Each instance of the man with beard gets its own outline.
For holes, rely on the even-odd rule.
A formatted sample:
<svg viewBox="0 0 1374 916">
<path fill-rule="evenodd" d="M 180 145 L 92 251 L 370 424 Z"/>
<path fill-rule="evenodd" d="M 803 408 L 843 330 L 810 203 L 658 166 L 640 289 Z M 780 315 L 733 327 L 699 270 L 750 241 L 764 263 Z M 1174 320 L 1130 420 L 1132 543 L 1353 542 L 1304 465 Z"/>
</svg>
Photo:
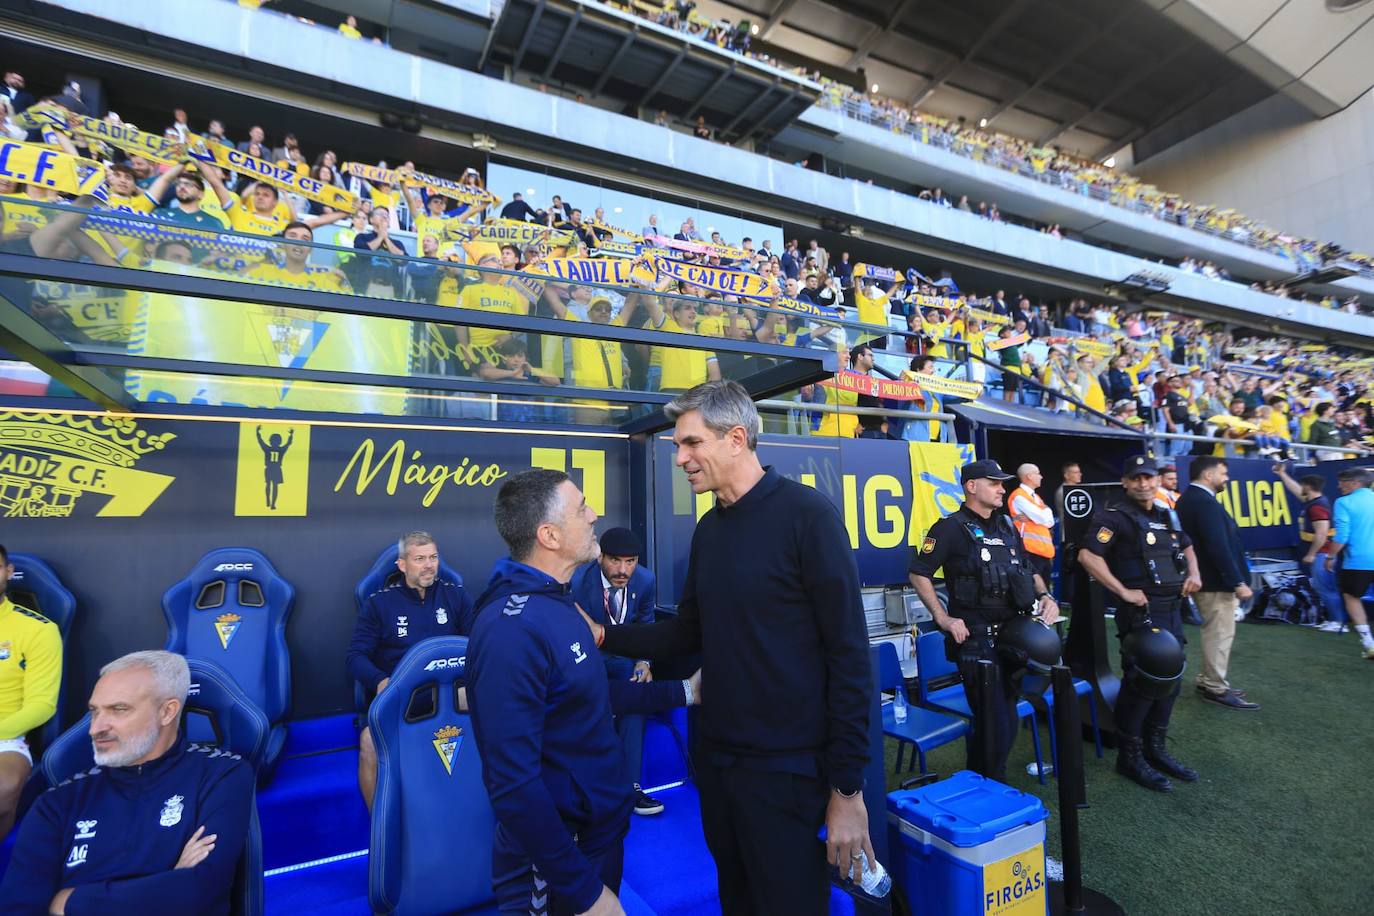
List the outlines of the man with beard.
<svg viewBox="0 0 1374 916">
<path fill-rule="evenodd" d="M 387 687 L 392 671 L 409 649 L 431 637 L 469 634 L 473 620 L 473 605 L 463 586 L 439 576 L 439 551 L 433 537 L 425 531 L 411 531 L 398 540 L 396 570 L 385 587 L 368 596 L 360 612 L 346 658 L 349 675 L 361 684 L 371 698 Z M 359 787 L 370 811 L 376 786 L 377 758 L 368 727 L 360 732 Z M 465 694 L 460 688 L 459 703 L 463 705 Z"/>
<path fill-rule="evenodd" d="M 44 724 L 55 712 L 62 671 L 62 643 L 58 627 L 41 614 L 13 603 L 5 592 L 14 570 L 4 547 L 0 544 L 0 836 L 6 835 L 12 826 L 22 790 L 32 768 L 32 758 L 26 739 L 26 733 Z"/>
<path fill-rule="evenodd" d="M 227 221 L 223 217 L 204 208 L 205 181 L 200 174 L 186 172 L 184 163 L 169 168 L 159 179 L 172 183 L 175 200 L 154 211 L 154 216 L 170 221 L 189 225 L 211 231 L 222 231 L 228 228 Z M 215 167 L 207 164 L 200 164 L 200 170 L 207 170 Z"/>
<path fill-rule="evenodd" d="M 238 756 L 213 747 L 189 743 L 179 732 L 180 717 L 191 682 L 185 658 L 162 650 L 131 653 L 105 666 L 89 700 L 90 732 L 97 768 L 40 796 L 23 823 L 0 894 L 7 913 L 41 914 L 156 913 L 228 914 L 236 866 L 244 846 L 254 795 L 254 773 Z"/>
<path fill-rule="evenodd" d="M 617 895 L 623 866 L 623 843 L 635 799 L 626 778 L 612 715 L 646 714 L 693 703 L 700 694 L 700 679 L 643 683 L 608 679 L 592 634 L 569 588 L 577 568 L 596 559 L 600 551 L 593 529 L 597 516 L 566 473 L 538 468 L 507 479 L 496 496 L 495 524 L 511 555 L 496 562 L 490 584 L 481 598 L 466 658 L 473 727 L 483 765 L 483 778 L 496 818 L 492 865 L 493 886 L 501 912 L 564 914 L 623 914 Z"/>
</svg>

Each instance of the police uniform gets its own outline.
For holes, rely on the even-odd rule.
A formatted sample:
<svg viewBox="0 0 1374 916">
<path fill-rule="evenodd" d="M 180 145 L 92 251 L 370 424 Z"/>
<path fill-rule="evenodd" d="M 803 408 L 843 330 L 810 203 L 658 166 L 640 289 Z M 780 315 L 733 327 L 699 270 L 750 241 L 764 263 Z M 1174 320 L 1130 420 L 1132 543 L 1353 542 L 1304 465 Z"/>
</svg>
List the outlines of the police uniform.
<svg viewBox="0 0 1374 916">
<path fill-rule="evenodd" d="M 1017 732 L 1018 686 L 1011 681 L 1013 672 L 1001 662 L 995 648 L 999 627 L 1019 614 L 1030 614 L 1037 601 L 1034 573 L 1021 539 L 1009 517 L 998 512 L 985 519 L 965 506 L 934 524 L 915 553 L 908 572 L 932 580 L 937 569 L 943 568 L 948 594 L 947 613 L 964 621 L 970 634 L 961 644 L 946 634 L 946 656 L 958 666 L 972 714 L 973 736 L 969 743 L 968 769 L 981 770 L 978 752 L 982 727 L 992 729 L 995 754 L 993 771 L 982 775 L 1005 781 L 1005 765 Z M 992 661 L 998 686 L 990 709 L 980 710 L 976 687 L 979 661 Z M 964 468 L 963 480 L 981 477 L 1008 480 L 994 461 L 978 461 Z"/>
<path fill-rule="evenodd" d="M 1182 623 L 1182 589 L 1189 570 L 1184 551 L 1193 543 L 1176 523 L 1175 513 L 1154 503 L 1147 510 L 1131 499 L 1118 504 L 1099 509 L 1090 520 L 1081 547 L 1105 560 L 1111 573 L 1127 588 L 1141 590 L 1149 600 L 1146 606 L 1129 605 L 1117 600 L 1115 619 L 1119 640 L 1134 631 L 1158 628 L 1172 634 L 1181 646 L 1187 643 Z M 1178 682 L 1163 698 L 1151 699 L 1132 687 L 1131 660 L 1123 653 L 1121 686 L 1114 711 L 1117 733 L 1124 739 L 1133 739 L 1137 747 L 1143 736 L 1157 735 L 1160 748 L 1179 690 Z M 1153 458 L 1142 456 L 1129 459 L 1124 470 L 1126 475 L 1158 473 Z M 1145 755 L 1154 764 L 1150 748 Z M 1123 741 L 1122 747 L 1128 751 L 1128 741 Z M 1180 775 L 1170 767 L 1165 771 Z"/>
</svg>

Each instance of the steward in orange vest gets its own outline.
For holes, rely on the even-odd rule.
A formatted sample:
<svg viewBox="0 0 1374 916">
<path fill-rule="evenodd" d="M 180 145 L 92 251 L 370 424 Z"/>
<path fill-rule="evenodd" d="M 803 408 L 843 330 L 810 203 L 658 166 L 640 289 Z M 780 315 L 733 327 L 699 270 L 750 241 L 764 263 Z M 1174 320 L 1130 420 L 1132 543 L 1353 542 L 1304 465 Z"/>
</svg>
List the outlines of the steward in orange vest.
<svg viewBox="0 0 1374 916">
<path fill-rule="evenodd" d="M 1042 480 L 1040 469 L 1034 464 L 1023 464 L 1018 469 L 1019 486 L 1012 493 L 1008 502 L 1008 512 L 1021 536 L 1026 550 L 1031 556 L 1032 566 L 1048 584 L 1051 580 L 1055 550 L 1052 532 L 1055 522 L 1053 513 L 1036 491 Z"/>
</svg>

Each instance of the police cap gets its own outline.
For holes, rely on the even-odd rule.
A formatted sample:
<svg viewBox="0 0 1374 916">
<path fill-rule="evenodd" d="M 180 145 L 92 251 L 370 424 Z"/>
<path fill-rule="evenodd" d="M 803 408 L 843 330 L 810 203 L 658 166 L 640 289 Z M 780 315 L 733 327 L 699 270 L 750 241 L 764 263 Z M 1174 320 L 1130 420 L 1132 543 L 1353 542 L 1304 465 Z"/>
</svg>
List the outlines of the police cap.
<svg viewBox="0 0 1374 916">
<path fill-rule="evenodd" d="M 1143 475 L 1156 476 L 1160 473 L 1154 457 L 1145 455 L 1129 458 L 1124 464 L 1122 473 L 1124 477 L 1131 477 Z"/>
<path fill-rule="evenodd" d="M 962 466 L 960 473 L 961 485 L 976 479 L 1010 480 L 1014 476 L 1004 472 L 995 459 L 981 459 Z"/>
</svg>

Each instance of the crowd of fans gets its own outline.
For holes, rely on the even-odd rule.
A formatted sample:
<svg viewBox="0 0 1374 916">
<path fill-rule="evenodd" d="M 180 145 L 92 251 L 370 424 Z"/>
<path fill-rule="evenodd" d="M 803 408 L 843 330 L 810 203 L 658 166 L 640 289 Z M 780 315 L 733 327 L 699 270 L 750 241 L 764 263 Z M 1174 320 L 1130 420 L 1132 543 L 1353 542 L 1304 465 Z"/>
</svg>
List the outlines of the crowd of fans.
<svg viewBox="0 0 1374 916">
<path fill-rule="evenodd" d="M 1336 256 L 1356 265 L 1364 275 L 1374 276 L 1374 257 L 1346 251 L 1338 245 L 1279 232 L 1232 209 L 1193 203 L 1099 162 L 1083 159 L 1051 146 L 1045 146 L 914 109 L 900 101 L 826 77 L 820 71 L 781 61 L 750 46 L 760 27 L 749 20 L 714 20 L 699 12 L 695 0 L 632 0 L 626 4 L 612 0 L 607 4 L 677 31 L 694 39 L 819 83 L 823 88 L 821 104 L 867 122 L 878 124 L 958 154 L 1173 223 L 1202 231 L 1288 258 L 1298 274 L 1314 270 Z M 1231 279 L 1224 267 L 1184 258 L 1179 267 L 1216 279 Z M 1275 282 L 1251 283 L 1252 288 L 1289 298 L 1305 295 Z M 701 114 L 688 127 L 698 138 L 715 139 L 715 131 Z M 355 39 L 364 37 L 356 17 L 349 15 L 337 27 L 341 34 Z M 1324 306 L 1359 312 L 1358 300 L 1314 299 Z M 996 204 L 979 203 L 977 213 L 999 222 L 1002 218 Z M 665 109 L 655 115 L 655 122 L 666 126 L 674 121 Z M 272 0 L 236 0 L 240 5 L 261 8 Z M 1061 236 L 1058 224 L 1039 227 L 1049 235 Z M 370 27 L 373 42 L 381 43 L 380 29 Z M 966 196 L 958 208 L 974 212 Z M 930 190 L 920 194 L 929 200 Z"/>
<path fill-rule="evenodd" d="M 661 227 L 655 214 L 636 232 L 611 226 L 600 208 L 589 214 L 559 195 L 537 202 L 516 191 L 507 202 L 488 194 L 485 205 L 456 202 L 416 181 L 413 162 L 386 174 L 395 184 L 361 178 L 331 149 L 306 150 L 293 134 L 271 139 L 258 125 L 236 140 L 217 119 L 193 134 L 186 111 L 177 108 L 162 135 L 189 151 L 199 142 L 222 144 L 357 195 L 356 212 L 338 210 L 246 175 L 232 175 L 187 152 L 174 166 L 73 137 L 61 139 L 76 152 L 107 159 L 112 209 L 188 226 L 330 245 L 312 248 L 265 241 L 256 255 L 102 222 L 99 248 L 47 248 L 52 254 L 167 270 L 199 269 L 264 282 L 466 308 L 694 334 L 734 341 L 841 350 L 852 367 L 855 346 L 866 343 L 876 371 L 910 378 L 923 371 L 998 388 L 1005 400 L 1163 432 L 1225 436 L 1229 449 L 1250 448 L 1282 455 L 1294 441 L 1331 446 L 1357 445 L 1370 434 L 1369 363 L 1280 340 L 1238 342 L 1222 331 L 1174 317 L 1085 302 L 1038 303 L 1000 291 L 982 297 L 961 291 L 954 277 L 857 265 L 848 251 L 829 252 L 818 240 L 725 239 L 717 232 L 702 233 L 690 217 L 675 227 Z M 536 384 L 644 390 L 684 390 L 708 378 L 738 377 L 758 369 L 762 359 L 724 352 L 559 339 L 474 327 L 442 327 L 428 336 L 443 343 L 424 350 L 427 370 Z M 557 281 L 547 273 L 551 258 L 641 257 L 644 253 L 752 274 L 776 290 L 773 301 L 750 299 L 667 278 L 618 288 Z M 0 185 L 0 245 L 30 244 L 51 216 L 38 206 L 56 193 L 12 184 Z M 820 385 L 797 395 L 813 411 L 801 427 L 837 435 L 878 434 L 883 420 L 815 411 L 822 402 L 861 403 L 849 392 Z M 33 308 L 80 334 L 59 303 L 38 301 Z M 19 73 L 4 77 L 20 110 L 32 104 Z M 946 398 L 921 392 L 913 403 L 885 404 L 893 408 L 937 409 Z M 482 224 L 526 228 L 504 240 L 479 233 Z M 458 183 L 466 191 L 486 194 L 480 174 L 469 168 Z M 934 204 L 973 210 L 966 197 L 954 203 L 936 188 L 925 196 Z M 79 111 L 79 87 L 69 87 L 61 105 Z M 605 404 L 586 407 L 587 417 L 604 416 Z M 901 434 L 904 424 L 893 421 L 885 434 Z M 997 220 L 997 205 L 978 210 Z"/>
<path fill-rule="evenodd" d="M 1042 146 L 1015 137 L 916 110 L 893 99 L 820 76 L 824 89 L 820 103 L 866 122 L 873 123 L 982 162 L 1170 222 L 1212 234 L 1288 258 L 1299 272 L 1311 271 L 1336 255 L 1359 265 L 1363 273 L 1374 276 L 1374 257 L 1348 252 L 1334 244 L 1279 232 L 1229 208 L 1192 203 L 1107 165 L 1074 156 L 1054 147 Z"/>
</svg>

